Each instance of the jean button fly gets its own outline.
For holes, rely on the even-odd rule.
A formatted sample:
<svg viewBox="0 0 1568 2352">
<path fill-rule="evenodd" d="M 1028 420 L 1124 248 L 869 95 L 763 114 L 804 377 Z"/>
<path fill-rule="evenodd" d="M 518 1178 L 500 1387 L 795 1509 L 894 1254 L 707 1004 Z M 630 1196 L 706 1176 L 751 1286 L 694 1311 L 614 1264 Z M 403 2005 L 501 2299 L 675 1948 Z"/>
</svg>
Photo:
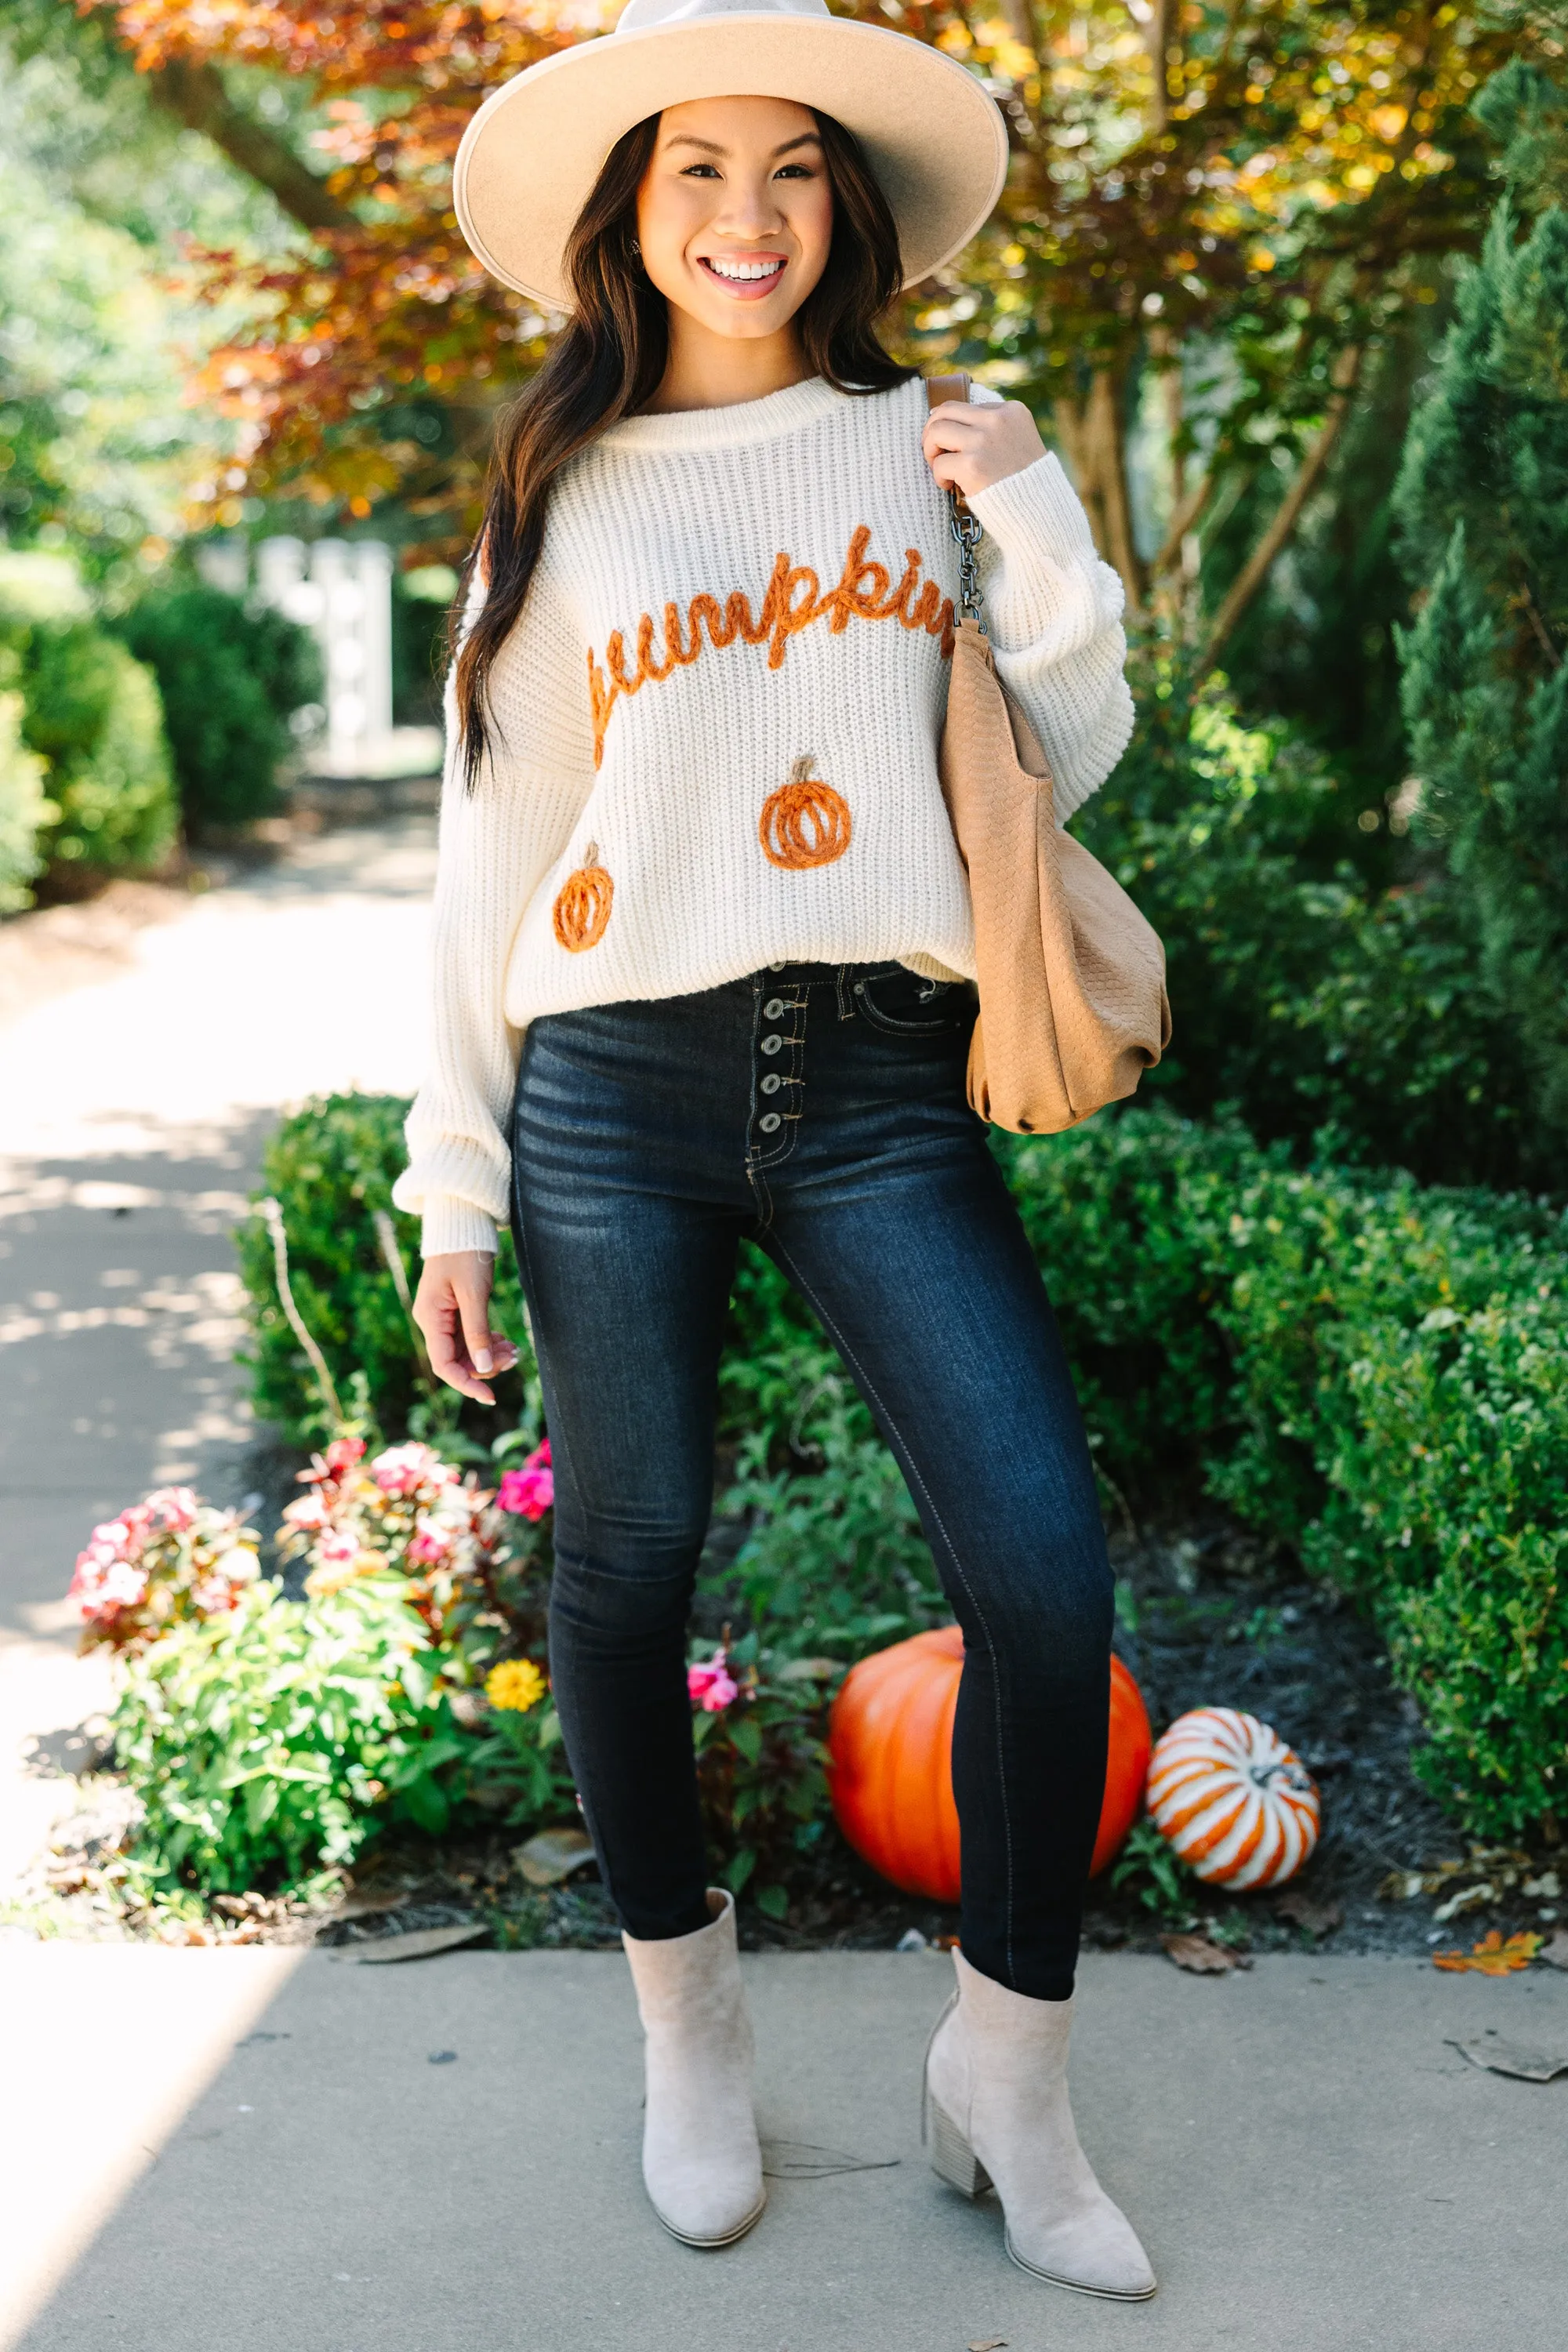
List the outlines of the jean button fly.
<svg viewBox="0 0 1568 2352">
<path fill-rule="evenodd" d="M 781 1116 L 775 1112 L 769 1112 L 759 1120 L 760 1129 L 764 1133 L 773 1134 L 783 1125 Z"/>
<path fill-rule="evenodd" d="M 781 1018 L 786 1009 L 784 1000 L 775 996 L 768 1001 L 763 1009 L 763 1017 L 772 1020 Z"/>
<path fill-rule="evenodd" d="M 766 1055 L 774 1055 L 780 1051 L 784 1042 L 781 1036 L 774 1034 L 761 1039 L 761 1052 Z"/>
<path fill-rule="evenodd" d="M 777 1091 L 784 1082 L 779 1074 L 771 1072 L 762 1078 L 760 1091 L 765 1095 L 770 1095 Z"/>
</svg>

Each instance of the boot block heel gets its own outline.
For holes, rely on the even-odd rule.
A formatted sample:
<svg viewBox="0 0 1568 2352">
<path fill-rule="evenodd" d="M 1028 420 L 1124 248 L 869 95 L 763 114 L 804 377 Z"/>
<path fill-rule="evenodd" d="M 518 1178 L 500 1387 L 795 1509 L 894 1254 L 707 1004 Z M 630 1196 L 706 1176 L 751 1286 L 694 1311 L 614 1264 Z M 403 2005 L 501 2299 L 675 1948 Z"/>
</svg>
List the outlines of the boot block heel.
<svg viewBox="0 0 1568 2352">
<path fill-rule="evenodd" d="M 933 2098 L 929 2104 L 929 2139 L 931 2165 L 937 2174 L 970 2200 L 977 2199 L 992 2188 L 990 2178 L 962 2131 Z"/>
</svg>

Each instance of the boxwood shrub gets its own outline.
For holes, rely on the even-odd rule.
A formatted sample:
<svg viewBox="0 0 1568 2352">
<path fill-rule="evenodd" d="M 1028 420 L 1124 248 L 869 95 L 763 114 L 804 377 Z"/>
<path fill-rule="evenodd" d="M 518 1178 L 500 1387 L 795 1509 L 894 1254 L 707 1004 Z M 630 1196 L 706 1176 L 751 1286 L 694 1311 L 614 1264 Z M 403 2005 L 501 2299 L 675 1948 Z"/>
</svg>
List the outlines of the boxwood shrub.
<svg viewBox="0 0 1568 2352">
<path fill-rule="evenodd" d="M 1010 1176 L 1053 1287 L 1105 1465 L 1137 1492 L 1195 1454 L 1208 1489 L 1353 1596 L 1384 1632 L 1396 1678 L 1418 1702 L 1429 1738 L 1414 1760 L 1425 1782 L 1479 1835 L 1510 1837 L 1557 1817 L 1568 1794 L 1568 1533 L 1561 1524 L 1568 1477 L 1568 1226 L 1563 1213 L 1523 1197 L 1425 1189 L 1397 1175 L 1375 1182 L 1331 1169 L 1303 1171 L 1253 1146 L 1237 1128 L 1200 1129 L 1152 1111 L 1135 1111 L 1058 1139 L 1010 1147 Z"/>
<path fill-rule="evenodd" d="M 432 1381 L 423 1362 L 376 1225 L 378 1211 L 390 1220 L 410 1292 L 419 1278 L 418 1223 L 392 1208 L 391 1187 L 405 1159 L 402 1128 L 409 1104 L 398 1097 L 348 1093 L 312 1099 L 280 1122 L 265 1149 L 259 1197 L 275 1197 L 282 1211 L 294 1302 L 326 1360 L 341 1401 L 388 1437 L 404 1434 L 416 1416 L 418 1433 L 432 1435 L 465 1417 L 461 1399 Z M 273 1243 L 260 1217 L 251 1217 L 237 1232 L 240 1269 L 249 1295 L 249 1363 L 254 1410 L 293 1444 L 312 1446 L 330 1434 L 331 1416 L 278 1296 Z M 517 1419 L 532 1368 L 514 1258 L 507 1244 L 498 1255 L 493 1313 L 497 1325 L 523 1349 L 521 1368 L 494 1383 L 500 1420 Z M 469 1419 L 485 1410 L 468 1406 Z"/>
</svg>

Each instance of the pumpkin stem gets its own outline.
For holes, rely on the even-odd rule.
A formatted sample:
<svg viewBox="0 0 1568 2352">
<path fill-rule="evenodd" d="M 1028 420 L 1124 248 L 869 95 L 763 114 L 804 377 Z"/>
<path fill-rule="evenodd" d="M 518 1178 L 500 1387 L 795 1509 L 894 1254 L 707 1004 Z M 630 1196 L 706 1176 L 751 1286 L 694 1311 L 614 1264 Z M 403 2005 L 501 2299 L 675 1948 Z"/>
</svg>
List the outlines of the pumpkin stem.
<svg viewBox="0 0 1568 2352">
<path fill-rule="evenodd" d="M 807 754 L 796 759 L 792 765 L 790 782 L 796 784 L 804 783 L 811 780 L 811 772 L 814 762 L 814 756 Z"/>
<path fill-rule="evenodd" d="M 598 845 L 594 841 L 590 841 L 585 847 L 583 862 L 584 866 L 593 866 L 598 862 Z"/>
</svg>

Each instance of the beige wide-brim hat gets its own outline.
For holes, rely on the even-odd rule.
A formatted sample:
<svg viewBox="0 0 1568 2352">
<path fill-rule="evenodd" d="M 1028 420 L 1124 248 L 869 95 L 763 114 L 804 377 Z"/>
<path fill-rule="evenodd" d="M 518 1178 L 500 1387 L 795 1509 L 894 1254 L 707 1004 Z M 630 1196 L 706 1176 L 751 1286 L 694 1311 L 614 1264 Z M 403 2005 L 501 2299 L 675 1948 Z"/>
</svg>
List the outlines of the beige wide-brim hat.
<svg viewBox="0 0 1568 2352">
<path fill-rule="evenodd" d="M 837 118 L 859 140 L 898 224 L 906 284 L 924 278 L 962 248 L 988 217 L 1003 187 L 1008 157 L 1005 128 L 999 110 L 971 73 L 939 51 L 905 35 L 831 16 L 825 0 L 630 0 L 613 34 L 560 52 L 510 79 L 489 96 L 468 125 L 454 167 L 454 204 L 465 239 L 489 273 L 550 309 L 571 308 L 562 265 L 569 235 L 610 151 L 626 131 L 668 106 L 697 99 L 748 95 L 785 99 Z"/>
</svg>

